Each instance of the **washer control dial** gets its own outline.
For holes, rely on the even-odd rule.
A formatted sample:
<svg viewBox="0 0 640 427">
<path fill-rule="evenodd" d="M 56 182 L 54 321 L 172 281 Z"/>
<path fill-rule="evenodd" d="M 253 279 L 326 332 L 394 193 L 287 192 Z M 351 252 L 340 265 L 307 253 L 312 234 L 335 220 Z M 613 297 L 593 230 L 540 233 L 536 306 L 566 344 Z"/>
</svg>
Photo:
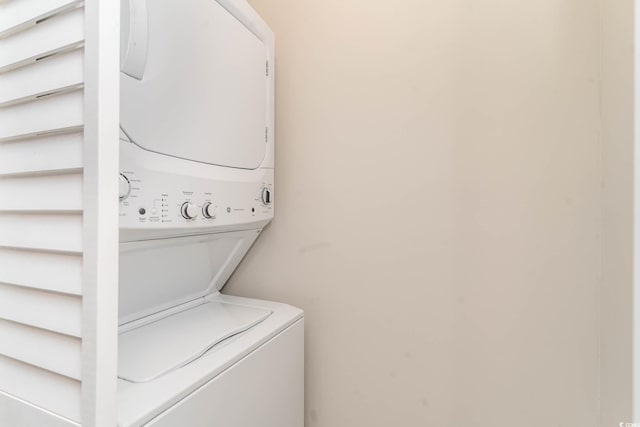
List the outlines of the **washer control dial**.
<svg viewBox="0 0 640 427">
<path fill-rule="evenodd" d="M 202 209 L 202 213 L 205 218 L 210 219 L 214 219 L 215 217 L 215 208 L 212 204 L 211 202 L 207 202 L 203 205 Z"/>
<path fill-rule="evenodd" d="M 270 205 L 272 201 L 272 192 L 268 187 L 267 189 L 266 187 L 262 189 L 261 198 L 262 202 L 266 205 Z"/>
<path fill-rule="evenodd" d="M 120 201 L 124 201 L 130 194 L 131 190 L 131 185 L 129 180 L 124 174 L 120 173 L 119 178 L 119 199 Z"/>
<path fill-rule="evenodd" d="M 182 216 L 186 219 L 193 219 L 197 217 L 199 212 L 198 213 L 198 208 L 193 204 L 189 202 L 184 202 L 181 208 L 181 210 Z"/>
</svg>

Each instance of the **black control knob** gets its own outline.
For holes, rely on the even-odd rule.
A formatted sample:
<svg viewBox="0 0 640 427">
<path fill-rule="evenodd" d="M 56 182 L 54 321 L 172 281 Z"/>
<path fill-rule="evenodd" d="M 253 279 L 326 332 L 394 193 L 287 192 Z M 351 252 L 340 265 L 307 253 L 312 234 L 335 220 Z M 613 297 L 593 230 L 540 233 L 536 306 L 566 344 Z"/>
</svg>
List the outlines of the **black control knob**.
<svg viewBox="0 0 640 427">
<path fill-rule="evenodd" d="M 215 208 L 212 204 L 211 202 L 208 202 L 203 205 L 202 209 L 202 213 L 204 217 L 208 219 L 212 219 L 215 218 Z"/>
<path fill-rule="evenodd" d="M 129 180 L 124 174 L 120 173 L 119 178 L 119 200 L 122 201 L 126 199 L 130 194 L 131 190 L 131 185 Z"/>
<path fill-rule="evenodd" d="M 261 195 L 262 202 L 266 205 L 268 205 L 272 203 L 272 191 L 268 188 L 263 188 Z"/>
<path fill-rule="evenodd" d="M 195 219 L 198 215 L 198 210 L 196 206 L 191 203 L 187 202 L 186 202 L 182 205 L 181 210 L 182 216 L 186 219 Z"/>
</svg>

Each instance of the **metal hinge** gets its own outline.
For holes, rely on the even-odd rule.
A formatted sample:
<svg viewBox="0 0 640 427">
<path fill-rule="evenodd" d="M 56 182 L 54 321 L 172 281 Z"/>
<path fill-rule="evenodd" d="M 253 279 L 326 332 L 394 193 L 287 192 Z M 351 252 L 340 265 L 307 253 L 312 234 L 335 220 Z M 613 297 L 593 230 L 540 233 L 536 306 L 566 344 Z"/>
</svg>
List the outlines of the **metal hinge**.
<svg viewBox="0 0 640 427">
<path fill-rule="evenodd" d="M 266 64 L 265 70 L 266 76 L 269 76 L 269 62 L 267 59 Z"/>
<path fill-rule="evenodd" d="M 265 127 L 265 143 L 268 143 L 268 127 Z"/>
</svg>

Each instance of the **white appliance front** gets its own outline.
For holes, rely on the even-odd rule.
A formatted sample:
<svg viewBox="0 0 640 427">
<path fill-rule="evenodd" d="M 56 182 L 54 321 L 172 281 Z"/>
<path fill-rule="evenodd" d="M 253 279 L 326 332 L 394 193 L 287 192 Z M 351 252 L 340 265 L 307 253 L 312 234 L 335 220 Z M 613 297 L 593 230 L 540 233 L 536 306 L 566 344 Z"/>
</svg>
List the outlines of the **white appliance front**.
<svg viewBox="0 0 640 427">
<path fill-rule="evenodd" d="M 223 295 L 219 292 L 274 213 L 273 66 L 273 34 L 245 0 L 122 0 L 120 233 L 118 426 L 159 426 L 296 427 L 303 426 L 303 312 L 284 304 Z"/>
<path fill-rule="evenodd" d="M 153 316 L 135 326 L 130 325 L 122 329 L 119 341 L 118 421 L 118 427 L 187 427 L 209 426 L 242 427 L 250 426 L 271 427 L 302 427 L 304 423 L 304 323 L 302 310 L 283 304 L 230 296 L 214 293 L 191 307 L 174 310 L 172 315 Z"/>
<path fill-rule="evenodd" d="M 222 3 L 212 0 L 128 0 L 123 8 L 121 50 L 123 72 L 121 76 L 121 128 L 133 143 L 147 150 L 180 158 L 216 165 L 252 169 L 260 167 L 265 157 L 269 126 L 268 41 L 223 7 L 240 1 Z"/>
</svg>

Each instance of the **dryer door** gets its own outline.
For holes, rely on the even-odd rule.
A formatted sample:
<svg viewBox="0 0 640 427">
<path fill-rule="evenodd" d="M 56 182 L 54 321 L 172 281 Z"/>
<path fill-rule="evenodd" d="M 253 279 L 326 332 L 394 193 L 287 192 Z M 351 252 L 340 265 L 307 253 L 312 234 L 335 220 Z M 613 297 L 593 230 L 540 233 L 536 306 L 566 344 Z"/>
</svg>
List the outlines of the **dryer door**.
<svg viewBox="0 0 640 427">
<path fill-rule="evenodd" d="M 267 123 L 267 49 L 265 44 L 236 18 L 214 0 L 124 0 L 122 21 L 121 126 L 133 143 L 147 150 L 180 158 L 206 163 L 237 168 L 254 169 L 260 166 L 265 156 L 265 135 Z"/>
</svg>

